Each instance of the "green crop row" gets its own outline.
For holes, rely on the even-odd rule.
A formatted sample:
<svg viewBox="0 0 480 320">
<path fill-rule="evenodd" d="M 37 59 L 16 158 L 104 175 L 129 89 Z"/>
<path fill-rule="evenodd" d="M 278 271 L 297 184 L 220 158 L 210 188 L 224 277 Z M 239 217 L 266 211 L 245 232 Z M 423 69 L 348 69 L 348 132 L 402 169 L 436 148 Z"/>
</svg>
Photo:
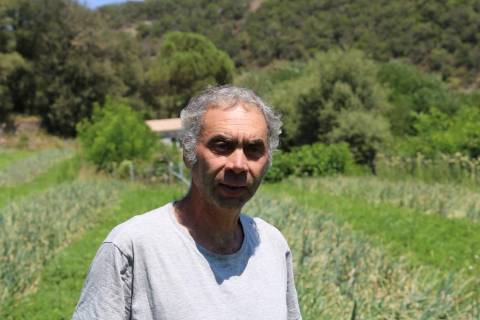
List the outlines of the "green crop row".
<svg viewBox="0 0 480 320">
<path fill-rule="evenodd" d="M 11 186 L 30 181 L 33 179 L 39 174 L 47 170 L 56 163 L 69 157 L 73 156 L 74 152 L 70 149 L 49 149 L 34 154 L 26 158 L 20 160 L 0 170 L 0 187 Z"/>
<path fill-rule="evenodd" d="M 332 216 L 317 209 L 301 207 L 284 197 L 279 201 L 278 193 L 274 198 L 267 193 L 262 193 L 249 204 L 247 211 L 251 214 L 260 216 L 271 222 L 281 230 L 288 240 L 294 256 L 297 289 L 303 317 L 309 319 L 472 319 L 480 313 L 479 295 L 480 281 L 461 272 L 446 275 L 430 267 L 416 268 L 404 259 L 391 256 L 388 251 L 378 244 L 374 245 L 354 231 L 347 224 L 339 225 Z"/>
<path fill-rule="evenodd" d="M 396 180 L 407 178 L 411 178 L 420 179 L 429 182 L 434 182 L 451 183 L 453 182 L 476 186 L 480 185 L 480 158 L 473 158 L 457 153 L 453 155 L 439 154 L 434 158 L 430 158 L 418 153 L 413 157 L 392 156 L 380 154 L 376 157 L 377 174 L 383 177 L 392 178 Z"/>
<path fill-rule="evenodd" d="M 63 160 L 52 165 L 45 171 L 37 175 L 30 181 L 16 185 L 4 187 L 0 186 L 0 208 L 13 201 L 18 201 L 17 199 L 27 196 L 33 193 L 40 192 L 59 184 L 74 180 L 78 176 L 82 163 L 80 157 L 74 155 L 74 157 Z"/>
<path fill-rule="evenodd" d="M 466 218 L 476 222 L 480 222 L 480 193 L 468 188 L 452 184 L 441 184 L 437 183 L 431 184 L 416 180 L 407 180 L 393 181 L 371 176 L 362 177 L 358 177 L 336 176 L 338 177 L 324 177 L 317 179 L 304 180 L 301 185 L 311 191 L 316 190 L 319 192 L 327 192 L 334 195 L 358 198 L 375 204 L 382 203 L 388 203 L 398 207 L 405 207 L 431 214 L 437 214 L 451 218 Z"/>
<path fill-rule="evenodd" d="M 46 261 L 52 258 L 58 250 L 77 237 L 95 221 L 97 212 L 115 201 L 119 189 L 121 186 L 118 182 L 100 181 L 79 181 L 59 185 L 40 194 L 34 195 L 17 202 L 13 202 L 0 209 L 0 306 L 4 303 L 6 299 L 20 293 L 31 285 Z"/>
<path fill-rule="evenodd" d="M 70 319 L 80 296 L 81 290 L 90 264 L 99 246 L 113 227 L 135 215 L 143 213 L 160 206 L 167 202 L 178 198 L 186 191 L 177 185 L 151 185 L 147 186 L 130 183 L 121 192 L 118 204 L 95 215 L 97 222 L 91 227 L 77 240 L 56 255 L 45 267 L 41 274 L 41 280 L 36 287 L 35 291 L 25 295 L 20 300 L 12 301 L 4 306 L 3 313 L 0 309 L 0 318 L 5 320 L 28 319 Z"/>
<path fill-rule="evenodd" d="M 20 150 L 8 148 L 0 147 L 0 170 L 2 170 L 9 165 L 14 162 L 27 157 L 33 153 L 30 151 L 24 150 Z"/>
</svg>

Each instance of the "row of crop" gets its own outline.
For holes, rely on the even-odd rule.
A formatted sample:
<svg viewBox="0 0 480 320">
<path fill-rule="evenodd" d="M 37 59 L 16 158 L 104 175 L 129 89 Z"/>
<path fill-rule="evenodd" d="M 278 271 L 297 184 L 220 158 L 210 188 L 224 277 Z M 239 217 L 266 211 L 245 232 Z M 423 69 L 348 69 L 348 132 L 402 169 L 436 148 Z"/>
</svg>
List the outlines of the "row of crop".
<svg viewBox="0 0 480 320">
<path fill-rule="evenodd" d="M 60 148 L 56 149 L 48 149 L 34 154 L 26 158 L 19 160 L 0 170 L 0 187 L 11 186 L 30 181 L 38 175 L 44 172 L 58 162 L 73 156 L 74 152 L 73 150 L 65 148 Z"/>
<path fill-rule="evenodd" d="M 434 158 L 429 158 L 419 153 L 414 157 L 410 157 L 392 156 L 379 154 L 376 159 L 377 175 L 392 178 L 398 178 L 411 177 L 433 182 L 459 182 L 474 185 L 480 184 L 480 158 L 474 159 L 459 153 L 452 155 L 440 154 Z"/>
<path fill-rule="evenodd" d="M 389 203 L 395 206 L 409 208 L 431 214 L 437 214 L 451 218 L 466 218 L 476 222 L 480 222 L 480 194 L 462 186 L 450 184 L 431 184 L 416 180 L 407 180 L 393 181 L 371 176 L 357 177 L 338 176 L 336 177 L 325 177 L 318 179 L 313 179 L 306 181 L 302 181 L 302 187 L 321 192 L 327 192 L 331 194 L 358 198 L 373 203 Z"/>
<path fill-rule="evenodd" d="M 294 256 L 297 288 L 303 317 L 307 319 L 472 319 L 480 313 L 479 279 L 470 277 L 460 272 L 455 275 L 446 276 L 429 267 L 415 268 L 403 259 L 392 258 L 383 247 L 375 246 L 356 234 L 347 225 L 339 226 L 329 215 L 317 210 L 302 208 L 287 199 L 275 200 L 264 193 L 250 203 L 248 209 L 249 213 L 260 216 L 273 223 L 281 230 L 288 240 Z"/>
<path fill-rule="evenodd" d="M 31 155 L 31 151 L 25 150 L 18 150 L 10 148 L 7 148 L 0 146 L 0 170 L 3 170 L 4 168 L 17 161 L 27 157 Z"/>
<path fill-rule="evenodd" d="M 305 176 L 321 176 L 349 172 L 354 169 L 354 162 L 353 157 L 347 145 L 343 143 L 327 145 L 318 143 L 319 144 L 305 145 L 300 147 L 294 148 L 289 152 L 276 152 L 273 157 L 272 165 L 269 170 L 265 178 L 268 181 L 279 181 L 287 177 L 292 176 L 302 177 Z"/>
<path fill-rule="evenodd" d="M 11 203 L 0 209 L 0 305 L 16 294 L 20 293 L 31 285 L 46 261 L 53 257 L 59 248 L 63 247 L 78 236 L 96 220 L 95 218 L 99 211 L 114 202 L 122 186 L 117 182 L 97 180 L 99 181 L 79 181 L 59 185 L 39 194 L 25 198 L 21 201 Z"/>
</svg>

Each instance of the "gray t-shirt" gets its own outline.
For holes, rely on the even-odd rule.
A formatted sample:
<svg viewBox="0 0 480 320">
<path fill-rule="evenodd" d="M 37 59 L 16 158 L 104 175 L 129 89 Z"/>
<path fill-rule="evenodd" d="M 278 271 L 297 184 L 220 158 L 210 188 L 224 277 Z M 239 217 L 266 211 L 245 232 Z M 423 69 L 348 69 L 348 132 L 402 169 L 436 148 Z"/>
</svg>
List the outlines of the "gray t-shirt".
<svg viewBox="0 0 480 320">
<path fill-rule="evenodd" d="M 165 319 L 169 320 L 256 319 L 301 319 L 293 277 L 291 252 L 284 238 L 278 230 L 259 218 L 252 218 L 242 214 L 240 218 L 245 237 L 241 247 L 236 253 L 229 255 L 221 255 L 210 252 L 196 243 L 190 235 L 176 220 L 172 202 L 162 207 L 131 219 L 113 229 L 97 252 L 86 279 L 73 319 Z"/>
</svg>

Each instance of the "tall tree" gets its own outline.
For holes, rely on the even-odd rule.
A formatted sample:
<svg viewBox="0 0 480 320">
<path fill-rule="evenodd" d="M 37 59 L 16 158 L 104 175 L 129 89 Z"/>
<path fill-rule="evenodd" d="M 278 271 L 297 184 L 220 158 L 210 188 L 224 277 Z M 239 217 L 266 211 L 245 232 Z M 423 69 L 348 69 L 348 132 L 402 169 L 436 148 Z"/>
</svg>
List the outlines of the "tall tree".
<svg viewBox="0 0 480 320">
<path fill-rule="evenodd" d="M 19 91 L 17 84 L 22 74 L 29 71 L 29 64 L 22 56 L 15 51 L 16 43 L 14 25 L 15 8 L 16 2 L 12 0 L 6 0 L 0 3 L 0 124 L 7 122 L 10 114 L 15 108 L 16 97 Z"/>
<path fill-rule="evenodd" d="M 343 141 L 348 143 L 358 163 L 367 164 L 374 172 L 375 168 L 374 160 L 379 147 L 390 137 L 389 124 L 385 116 L 389 106 L 385 93 L 376 78 L 377 70 L 375 64 L 364 56 L 360 51 L 339 51 L 334 50 L 318 55 L 316 60 L 318 71 L 314 86 L 307 92 L 299 97 L 298 107 L 300 115 L 299 128 L 297 132 L 297 141 L 302 144 L 318 142 L 330 143 Z"/>
<path fill-rule="evenodd" d="M 192 33 L 172 32 L 164 36 L 158 57 L 153 61 L 146 75 L 149 87 L 148 98 L 156 108 L 156 116 L 176 116 L 191 96 L 210 85 L 226 84 L 232 82 L 234 70 L 234 64 L 226 53 L 216 48 L 214 44 L 204 36 Z"/>
</svg>

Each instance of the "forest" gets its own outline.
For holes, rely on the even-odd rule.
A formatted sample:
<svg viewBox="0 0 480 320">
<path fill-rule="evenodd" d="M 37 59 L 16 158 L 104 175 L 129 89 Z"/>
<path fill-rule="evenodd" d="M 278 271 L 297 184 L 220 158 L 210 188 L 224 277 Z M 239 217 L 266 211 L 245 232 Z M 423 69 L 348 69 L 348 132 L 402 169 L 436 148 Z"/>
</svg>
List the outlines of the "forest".
<svg viewBox="0 0 480 320">
<path fill-rule="evenodd" d="M 269 220 L 283 232 L 292 248 L 302 316 L 307 319 L 477 319 L 480 312 L 480 94 L 480 0 L 399 1 L 267 0 L 143 0 L 103 6 L 93 10 L 74 0 L 0 0 L 0 319 L 65 319 L 71 317 L 94 252 L 111 228 L 135 214 L 157 207 L 160 203 L 181 197 L 190 176 L 182 165 L 179 146 L 163 144 L 145 125 L 144 119 L 176 118 L 192 96 L 210 86 L 232 84 L 252 89 L 282 116 L 283 125 L 280 143 L 259 194 L 247 207 L 248 212 Z M 41 131 L 22 133 L 18 126 L 22 119 L 38 119 Z"/>
<path fill-rule="evenodd" d="M 92 11 L 70 0 L 6 0 L 0 8 L 0 119 L 7 131 L 14 115 L 38 115 L 47 131 L 62 136 L 76 136 L 76 124 L 91 117 L 95 104 L 103 105 L 107 97 L 121 99 L 145 118 L 176 117 L 191 96 L 206 86 L 233 82 L 256 90 L 284 116 L 284 133 L 281 146 L 284 151 L 302 144 L 347 142 L 359 163 L 372 165 L 378 151 L 394 155 L 411 156 L 420 153 L 433 157 L 439 153 L 454 154 L 458 152 L 472 158 L 480 156 L 479 137 L 475 125 L 480 118 L 479 69 L 480 53 L 478 43 L 480 24 L 480 4 L 475 1 L 405 1 L 401 2 L 297 1 L 159 1 L 151 0 L 106 6 Z"/>
</svg>

